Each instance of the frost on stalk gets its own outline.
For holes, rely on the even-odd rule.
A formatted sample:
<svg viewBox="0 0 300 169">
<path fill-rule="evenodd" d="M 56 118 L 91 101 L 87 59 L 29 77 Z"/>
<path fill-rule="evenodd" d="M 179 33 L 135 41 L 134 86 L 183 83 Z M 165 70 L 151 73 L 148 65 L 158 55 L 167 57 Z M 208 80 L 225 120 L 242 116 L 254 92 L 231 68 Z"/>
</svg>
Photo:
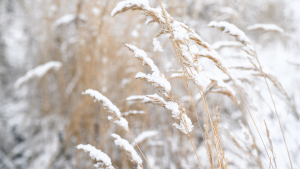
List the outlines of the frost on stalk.
<svg viewBox="0 0 300 169">
<path fill-rule="evenodd" d="M 249 27 L 248 25 L 247 30 L 251 31 L 256 30 L 273 31 L 275 32 L 284 33 L 284 30 L 280 27 L 274 24 L 255 24 L 250 26 Z"/>
<path fill-rule="evenodd" d="M 130 159 L 131 162 L 138 165 L 138 166 L 142 166 L 142 162 L 143 162 L 142 160 L 133 147 L 127 140 L 123 139 L 118 135 L 116 134 L 112 134 L 111 136 L 116 139 L 115 140 L 114 143 L 120 148 L 126 151 L 127 154 Z"/>
<path fill-rule="evenodd" d="M 136 137 L 135 140 L 137 144 L 138 144 L 142 142 L 148 138 L 152 137 L 157 135 L 159 133 L 156 131 L 145 131 L 143 132 Z M 133 142 L 130 144 L 133 146 L 137 145 Z"/>
<path fill-rule="evenodd" d="M 100 101 L 102 102 L 104 107 L 108 109 L 110 113 L 112 113 L 114 117 L 110 117 L 107 119 L 112 120 L 113 120 L 114 123 L 122 127 L 127 131 L 129 130 L 128 123 L 128 121 L 124 118 L 121 115 L 121 113 L 119 109 L 107 98 L 97 91 L 95 90 L 89 89 L 84 92 L 81 94 L 89 95 L 95 99 L 95 101 Z"/>
<path fill-rule="evenodd" d="M 148 7 L 149 5 L 149 4 L 148 0 L 124 0 L 126 1 L 122 1 L 118 3 L 116 7 L 115 7 L 111 13 L 111 16 L 114 16 L 119 13 L 124 12 L 130 9 L 134 10 L 138 9 L 142 9 L 144 7 Z"/>
<path fill-rule="evenodd" d="M 85 151 L 85 152 L 89 152 L 89 156 L 93 159 L 97 161 L 98 163 L 94 165 L 94 166 L 98 168 L 102 167 L 101 168 L 105 167 L 105 169 L 114 169 L 114 167 L 112 165 L 111 159 L 108 155 L 104 153 L 100 150 L 97 149 L 93 146 L 89 144 L 85 145 L 81 144 L 77 146 L 77 149 L 81 149 Z"/>
<path fill-rule="evenodd" d="M 43 77 L 46 73 L 52 69 L 56 71 L 57 71 L 61 68 L 62 64 L 61 62 L 55 61 L 51 61 L 44 64 L 38 66 L 33 69 L 28 71 L 25 75 L 21 77 L 15 82 L 14 87 L 17 89 L 23 84 L 30 80 L 35 78 L 39 78 Z"/>
<path fill-rule="evenodd" d="M 215 27 L 220 29 L 225 33 L 229 33 L 231 35 L 236 37 L 236 39 L 245 45 L 246 45 L 251 42 L 250 41 L 243 31 L 242 31 L 239 29 L 234 25 L 227 22 L 222 21 L 220 22 L 213 21 L 208 24 L 209 27 Z"/>
<path fill-rule="evenodd" d="M 164 51 L 160 43 L 157 39 L 158 38 L 153 38 L 153 40 L 154 50 L 152 51 L 162 51 L 160 52 Z"/>
</svg>

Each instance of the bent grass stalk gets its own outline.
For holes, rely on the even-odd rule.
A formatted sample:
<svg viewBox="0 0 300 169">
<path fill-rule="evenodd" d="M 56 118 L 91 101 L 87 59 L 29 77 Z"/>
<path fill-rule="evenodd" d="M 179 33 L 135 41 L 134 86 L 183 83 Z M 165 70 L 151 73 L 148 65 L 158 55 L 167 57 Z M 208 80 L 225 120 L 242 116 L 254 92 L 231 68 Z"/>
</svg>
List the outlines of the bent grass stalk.
<svg viewBox="0 0 300 169">
<path fill-rule="evenodd" d="M 129 129 L 129 132 L 128 132 L 131 137 L 135 143 L 139 150 L 146 162 L 149 168 L 151 169 L 150 165 L 147 160 L 146 157 L 145 157 L 137 143 L 133 137 Z"/>
<path fill-rule="evenodd" d="M 275 110 L 279 125 L 280 125 L 281 132 L 284 140 L 285 144 L 289 159 L 290 164 L 292 169 L 293 169 L 293 167 L 290 155 L 286 141 L 282 126 L 280 121 L 278 113 L 276 107 L 272 94 L 270 90 L 270 88 L 266 78 L 265 73 L 264 73 L 261 65 L 257 56 L 256 54 L 256 57 L 255 57 L 260 67 L 260 69 L 263 74 L 265 82 L 268 88 L 269 93 L 272 100 L 273 105 Z"/>
<path fill-rule="evenodd" d="M 228 75 L 232 81 L 235 87 L 238 91 L 238 92 L 242 99 L 246 107 L 249 114 L 250 115 L 253 122 L 259 135 L 264 147 L 268 157 L 271 163 L 271 157 L 270 157 L 264 142 L 260 133 L 253 117 L 248 107 L 248 106 L 245 101 L 237 86 L 234 81 L 232 77 L 228 74 Z M 273 169 L 275 168 L 273 167 L 275 166 L 271 165 Z"/>
<path fill-rule="evenodd" d="M 164 16 L 166 22 L 167 28 L 168 28 L 170 33 L 172 32 L 170 26 L 168 22 L 168 19 L 164 9 L 162 5 L 161 0 L 159 0 L 160 6 L 162 10 L 162 12 Z M 199 163 L 202 169 L 203 169 L 200 159 L 193 143 L 189 133 L 187 132 L 190 140 L 193 147 L 195 153 L 197 157 Z M 173 47 L 176 51 L 175 45 L 174 43 L 175 43 L 173 40 L 172 45 L 173 43 Z M 175 36 L 171 34 L 171 37 Z M 185 123 L 185 128 L 187 128 L 186 126 L 186 125 Z M 186 129 L 186 131 L 187 131 L 189 130 Z M 179 56 L 177 55 L 178 56 L 179 59 Z M 177 51 L 176 53 L 177 54 Z M 200 127 L 200 124 L 199 125 Z"/>
</svg>

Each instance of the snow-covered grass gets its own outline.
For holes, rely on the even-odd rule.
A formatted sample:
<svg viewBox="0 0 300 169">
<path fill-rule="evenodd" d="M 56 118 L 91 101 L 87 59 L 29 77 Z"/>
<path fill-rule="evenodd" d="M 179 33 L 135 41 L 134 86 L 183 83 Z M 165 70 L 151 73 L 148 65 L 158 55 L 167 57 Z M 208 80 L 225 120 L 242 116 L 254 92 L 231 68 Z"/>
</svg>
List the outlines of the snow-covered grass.
<svg viewBox="0 0 300 169">
<path fill-rule="evenodd" d="M 110 157 L 106 154 L 102 152 L 103 151 L 97 149 L 93 146 L 89 145 L 91 144 L 85 145 L 80 144 L 80 145 L 77 146 L 77 149 L 81 149 L 85 151 L 85 152 L 89 152 L 90 157 L 95 160 L 97 161 L 101 161 L 94 165 L 94 166 L 98 168 L 101 167 L 105 167 L 107 169 L 114 169 L 114 166 L 113 168 L 112 163 Z"/>
<path fill-rule="evenodd" d="M 14 30 L 17 26 L 14 21 L 1 17 L 0 44 L 0 86 L 3 92 L 0 93 L 0 160 L 0 168 L 38 168 L 42 165 L 46 168 L 175 168 L 273 168 L 300 168 L 299 137 L 295 129 L 300 128 L 299 117 L 299 53 L 298 24 L 291 22 L 297 18 L 286 10 L 286 1 L 239 1 L 229 0 L 225 2 L 219 1 L 162 1 L 130 0 L 76 1 L 40 1 L 36 3 L 30 0 L 20 5 L 28 9 L 24 15 L 26 28 L 19 27 L 21 31 Z M 0 8 L 8 15 L 20 10 L 10 9 L 11 4 L 6 0 L 0 2 Z M 64 66 L 40 69 L 39 63 L 46 63 L 51 60 L 57 61 Z M 16 80 L 23 75 L 19 86 L 27 86 L 15 90 Z M 16 50 L 10 50 L 18 43 Z M 15 58 L 19 52 L 20 60 Z M 29 37 L 19 38 L 25 35 Z"/>
<path fill-rule="evenodd" d="M 124 44 L 133 53 L 135 58 L 142 61 L 144 65 L 149 67 L 153 74 L 148 74 L 141 72 L 137 73 L 135 78 L 151 84 L 157 93 L 150 95 L 134 95 L 127 98 L 126 101 L 140 101 L 143 103 L 149 103 L 157 105 L 171 111 L 172 116 L 175 120 L 179 120 L 179 123 L 174 123 L 173 126 L 187 136 L 190 141 L 190 145 L 193 149 L 198 162 L 198 167 L 203 168 L 203 159 L 200 158 L 193 142 L 192 135 L 194 127 L 193 123 L 198 123 L 198 129 L 201 133 L 204 145 L 208 159 L 205 167 L 212 167 L 216 166 L 221 169 L 225 169 L 230 168 L 227 159 L 227 155 L 232 156 L 232 152 L 228 152 L 226 144 L 222 142 L 221 137 L 227 137 L 219 132 L 224 130 L 219 126 L 220 120 L 220 109 L 210 108 L 210 104 L 207 100 L 207 94 L 212 93 L 228 96 L 242 115 L 245 125 L 241 124 L 244 131 L 249 129 L 248 136 L 253 140 L 250 158 L 254 160 L 254 166 L 263 168 L 263 163 L 268 162 L 273 169 L 277 165 L 273 147 L 271 149 L 272 159 L 264 141 L 262 138 L 267 136 L 270 144 L 272 144 L 268 128 L 267 130 L 268 134 L 264 136 L 262 129 L 258 127 L 259 120 L 253 118 L 253 109 L 250 109 L 245 99 L 245 93 L 248 94 L 241 78 L 247 79 L 251 82 L 247 76 L 236 78 L 236 70 L 252 71 L 253 75 L 260 76 L 270 80 L 276 88 L 288 98 L 286 93 L 283 88 L 274 75 L 268 73 L 267 69 L 261 66 L 257 52 L 244 32 L 233 24 L 223 21 L 219 22 L 213 21 L 208 24 L 209 27 L 215 27 L 236 38 L 237 41 L 222 41 L 211 45 L 203 40 L 197 33 L 186 25 L 172 18 L 163 7 L 161 3 L 159 8 L 152 8 L 147 0 L 141 1 L 133 1 L 129 0 L 120 2 L 112 12 L 112 16 L 131 10 L 140 10 L 147 18 L 147 26 L 150 22 L 154 22 L 160 26 L 162 30 L 160 35 L 164 34 L 171 42 L 172 47 L 175 52 L 175 58 L 181 69 L 171 76 L 184 84 L 189 96 L 186 97 L 190 104 L 196 118 L 193 122 L 188 116 L 186 109 L 180 100 L 176 96 L 176 91 L 171 88 L 171 84 L 152 59 L 148 57 L 145 51 L 130 44 Z M 248 61 L 252 64 L 251 68 L 242 66 L 238 67 L 230 67 L 230 72 L 227 65 L 215 50 L 219 50 L 223 47 L 231 47 L 233 46 L 245 51 L 248 55 Z M 117 145 L 129 152 L 131 161 L 141 167 L 143 162 L 139 162 L 135 150 L 129 146 L 128 141 L 122 139 Z M 198 90 L 204 106 L 204 120 L 200 122 L 192 94 Z M 129 129 L 128 133 L 134 141 L 131 145 L 137 145 L 142 142 L 145 138 L 157 135 L 156 131 L 152 133 L 144 132 L 134 139 Z M 203 57 L 213 62 L 215 67 L 219 69 L 223 74 L 212 72 L 199 62 Z M 153 38 L 154 51 L 158 51 L 165 52 L 157 39 Z M 239 137 L 232 136 L 229 140 L 233 141 L 239 149 L 244 149 L 241 147 L 250 145 L 242 145 L 235 140 Z M 90 95 L 104 102 L 104 106 L 111 110 L 104 99 L 97 97 L 94 93 Z M 278 123 L 282 131 L 283 140 L 286 143 L 284 132 L 281 125 L 280 119 L 278 116 Z M 292 161 L 289 154 L 289 149 L 286 144 L 286 151 L 290 160 L 289 164 L 292 168 Z M 275 26 L 259 26 L 268 29 L 275 30 Z M 138 148 L 147 162 L 149 169 L 151 167 L 139 146 Z M 114 134 L 112 136 L 120 140 L 122 138 Z M 256 27 L 247 30 L 258 29 L 257 24 Z M 238 92 L 239 96 L 238 98 L 234 90 Z M 258 153 L 263 151 L 263 157 Z M 239 97 L 244 104 L 240 104 Z M 281 32 L 276 26 L 276 31 Z M 240 92 L 240 88 L 246 92 Z M 247 113 L 243 113 L 246 107 Z M 201 129 L 204 122 L 204 130 Z M 275 103 L 273 108 L 277 109 Z M 269 92 L 272 96 L 270 89 Z"/>
</svg>

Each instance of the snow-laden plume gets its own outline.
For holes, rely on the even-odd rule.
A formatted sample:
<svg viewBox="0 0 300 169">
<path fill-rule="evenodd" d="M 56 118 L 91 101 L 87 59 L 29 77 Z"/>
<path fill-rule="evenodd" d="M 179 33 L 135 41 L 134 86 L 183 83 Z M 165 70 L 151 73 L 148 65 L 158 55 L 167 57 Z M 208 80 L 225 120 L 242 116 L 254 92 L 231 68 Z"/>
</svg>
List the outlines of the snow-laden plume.
<svg viewBox="0 0 300 169">
<path fill-rule="evenodd" d="M 174 123 L 173 126 L 178 129 L 185 134 L 187 134 L 191 132 L 193 130 L 194 126 L 193 126 L 191 121 L 188 116 L 187 116 L 184 108 L 183 108 L 177 103 L 173 101 L 167 101 L 162 97 L 155 93 L 156 94 L 143 96 L 144 95 L 138 96 L 131 96 L 126 99 L 128 101 L 140 101 L 143 103 L 150 103 L 158 105 L 163 107 L 171 111 L 172 115 L 173 118 L 179 120 L 180 122 L 180 124 L 178 124 Z"/>
<path fill-rule="evenodd" d="M 242 31 L 234 25 L 224 21 L 219 22 L 213 21 L 208 24 L 209 27 L 214 27 L 218 28 L 224 32 L 225 33 L 227 33 L 235 37 L 236 37 L 236 39 L 245 45 L 249 43 L 250 43 L 250 41 L 243 31 Z"/>
<path fill-rule="evenodd" d="M 77 146 L 77 149 L 81 149 L 89 153 L 90 157 L 96 161 L 98 162 L 94 165 L 94 166 L 98 168 L 112 169 L 116 169 L 112 166 L 111 158 L 108 155 L 104 153 L 100 150 L 97 149 L 93 146 L 89 144 L 85 145 L 81 144 Z"/>
<path fill-rule="evenodd" d="M 151 74 L 146 74 L 142 72 L 137 73 L 135 77 L 137 79 L 141 79 L 147 81 L 147 82 L 152 84 L 154 88 L 161 88 L 167 93 L 171 91 L 171 86 L 170 84 L 163 74 L 162 74 L 154 63 L 152 59 L 148 57 L 146 53 L 142 50 L 133 45 L 129 44 L 126 44 L 126 47 L 128 47 L 128 49 L 134 53 L 134 57 L 142 61 L 144 66 L 145 65 L 148 66 L 153 73 Z"/>
<path fill-rule="evenodd" d="M 126 1 L 119 2 L 116 7 L 115 7 L 111 13 L 111 16 L 115 16 L 117 14 L 125 11 L 129 9 L 134 9 L 132 10 L 142 8 L 148 6 L 149 6 L 149 4 L 148 0 L 124 0 Z"/>
<path fill-rule="evenodd" d="M 108 109 L 110 113 L 112 113 L 113 116 L 108 116 L 108 120 L 110 120 L 114 122 L 116 124 L 122 127 L 127 131 L 129 131 L 128 122 L 126 119 L 121 116 L 121 113 L 119 109 L 107 98 L 97 91 L 95 90 L 89 89 L 84 92 L 81 94 L 89 95 L 97 101 L 101 101 L 102 102 L 104 107 Z"/>
<path fill-rule="evenodd" d="M 163 74 L 161 75 L 155 73 L 151 74 L 146 74 L 142 72 L 140 72 L 136 74 L 135 78 L 137 79 L 146 80 L 147 82 L 152 84 L 154 88 L 161 88 L 165 90 L 166 92 L 170 92 L 171 90 L 171 86 L 170 84 L 164 76 Z"/>
<path fill-rule="evenodd" d="M 126 140 L 121 138 L 119 135 L 115 134 L 111 134 L 112 137 L 115 138 L 114 144 L 115 143 L 120 149 L 124 150 L 132 163 L 137 164 L 139 169 L 142 168 L 142 164 L 143 162 L 139 155 L 137 153 L 132 145 Z"/>
<path fill-rule="evenodd" d="M 142 61 L 143 63 L 143 65 L 145 65 L 149 67 L 151 71 L 155 72 L 155 73 L 159 74 L 160 72 L 156 65 L 154 63 L 152 59 L 147 56 L 146 52 L 141 49 L 140 49 L 133 45 L 129 44 L 125 44 L 126 47 L 128 47 L 128 49 L 134 53 L 134 57 Z"/>
</svg>

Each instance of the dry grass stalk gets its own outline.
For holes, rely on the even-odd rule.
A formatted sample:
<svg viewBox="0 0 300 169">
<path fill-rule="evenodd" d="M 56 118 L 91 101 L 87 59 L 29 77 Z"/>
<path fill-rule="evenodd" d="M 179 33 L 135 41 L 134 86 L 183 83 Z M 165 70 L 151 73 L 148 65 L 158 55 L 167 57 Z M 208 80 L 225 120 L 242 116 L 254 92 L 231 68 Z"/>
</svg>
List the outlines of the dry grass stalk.
<svg viewBox="0 0 300 169">
<path fill-rule="evenodd" d="M 267 85 L 270 96 L 272 100 L 273 104 L 275 110 L 279 125 L 280 125 L 281 131 L 285 144 L 289 159 L 290 164 L 292 169 L 293 169 L 293 165 L 292 164 L 291 159 L 287 145 L 284 133 L 282 127 L 279 117 L 274 100 L 267 81 L 267 77 L 263 70 L 263 69 L 259 61 L 257 53 L 254 48 L 250 43 L 251 42 L 246 40 L 248 39 L 242 31 L 237 34 L 236 34 L 229 32 L 229 34 L 235 36 L 239 36 L 241 37 L 236 39 L 241 42 L 245 45 L 244 50 L 247 53 L 257 61 L 258 65 L 259 66 L 256 66 L 250 57 L 248 57 L 250 61 L 255 67 L 256 68 L 261 72 L 264 77 L 266 85 Z M 238 29 L 239 32 L 240 30 L 233 25 L 230 25 L 230 27 L 234 26 L 234 29 Z M 274 169 L 273 165 L 272 166 Z M 227 27 L 226 25 L 225 27 Z M 224 32 L 226 32 L 225 30 Z"/>
<path fill-rule="evenodd" d="M 154 22 L 158 23 L 163 29 L 160 34 L 167 34 L 172 42 L 172 45 L 176 54 L 176 58 L 182 68 L 182 78 L 184 81 L 190 97 L 190 100 L 193 106 L 201 132 L 202 133 L 200 124 L 190 92 L 187 82 L 188 80 L 192 80 L 197 87 L 201 95 L 206 111 L 204 111 L 205 116 L 208 115 L 210 120 L 210 125 L 208 125 L 208 120 L 206 127 L 211 125 L 213 136 L 213 143 L 218 155 L 218 163 L 220 168 L 227 168 L 227 165 L 220 139 L 218 128 L 218 120 L 212 121 L 209 111 L 205 95 L 205 92 L 209 85 L 213 85 L 211 92 L 221 93 L 230 97 L 235 104 L 239 105 L 235 96 L 230 90 L 225 89 L 218 85 L 214 78 L 208 77 L 207 79 L 211 81 L 209 84 L 203 85 L 197 83 L 195 77 L 205 70 L 198 70 L 198 57 L 205 57 L 213 61 L 217 67 L 230 77 L 242 98 L 253 121 L 256 126 L 249 109 L 235 83 L 231 76 L 218 57 L 218 55 L 210 45 L 203 41 L 195 32 L 191 30 L 185 25 L 171 18 L 161 5 L 161 10 L 149 7 L 149 4 L 144 4 L 142 3 L 138 5 L 136 4 L 128 5 L 120 10 L 111 12 L 113 16 L 128 10 L 142 10 L 148 18 L 146 23 Z M 201 163 L 191 138 L 186 113 L 180 101 L 174 97 L 174 94 L 163 85 L 152 79 L 153 75 L 154 74 L 147 76 L 144 73 L 143 76 L 136 76 L 140 79 L 152 84 L 163 97 L 163 98 L 157 95 L 148 95 L 148 102 L 157 104 L 169 110 L 173 111 L 167 103 L 177 104 L 179 115 L 175 117 L 180 120 L 180 125 L 176 125 L 178 129 L 179 127 L 183 133 L 187 134 L 192 144 L 200 165 L 202 169 Z M 204 50 L 200 52 L 189 46 L 189 40 L 194 40 L 199 46 L 204 48 Z M 178 37 L 177 30 L 186 31 L 183 37 Z M 138 57 L 141 60 L 154 72 L 153 67 L 149 65 L 147 61 Z M 211 145 L 206 146 L 206 150 L 210 149 L 210 152 L 206 152 L 212 156 L 212 150 Z M 166 80 L 162 74 L 159 72 L 155 78 L 161 78 Z M 134 52 L 128 45 L 126 45 L 130 50 Z M 233 35 L 239 40 L 238 35 Z M 245 40 L 243 43 L 248 44 Z M 260 135 L 260 137 L 264 145 L 264 143 Z M 146 97 L 141 100 L 146 100 Z M 124 0 L 122 3 L 126 3 Z M 209 132 L 209 129 L 205 130 Z M 260 134 L 257 128 L 258 133 Z M 270 160 L 269 154 L 268 156 Z"/>
<path fill-rule="evenodd" d="M 207 103 L 206 98 L 203 91 L 199 88 L 198 87 L 199 92 L 201 95 L 202 100 L 205 106 L 206 111 L 205 111 L 208 115 L 211 128 L 212 128 L 213 136 L 213 140 L 215 148 L 217 152 L 218 162 L 220 168 L 223 169 L 223 168 L 227 168 L 227 164 L 226 166 L 222 165 L 227 163 L 225 157 L 223 159 L 222 156 L 224 155 L 223 150 L 220 139 L 219 135 L 210 115 L 209 110 Z M 220 147 L 220 151 L 219 149 Z M 218 141 L 215 141 L 216 140 Z"/>
<path fill-rule="evenodd" d="M 273 149 L 273 147 L 272 140 L 271 140 L 269 131 L 265 120 L 264 121 L 266 128 L 267 135 L 270 145 L 270 149 L 273 156 L 273 163 L 275 164 L 275 168 L 277 169 L 276 158 L 275 157 L 275 153 Z"/>
</svg>

